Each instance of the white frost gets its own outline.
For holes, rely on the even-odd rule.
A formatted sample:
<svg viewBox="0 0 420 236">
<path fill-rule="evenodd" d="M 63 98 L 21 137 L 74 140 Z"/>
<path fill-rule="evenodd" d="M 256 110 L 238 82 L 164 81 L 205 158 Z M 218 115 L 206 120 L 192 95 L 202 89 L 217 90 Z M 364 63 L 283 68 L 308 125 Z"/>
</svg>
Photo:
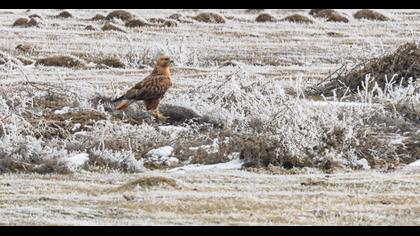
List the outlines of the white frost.
<svg viewBox="0 0 420 236">
<path fill-rule="evenodd" d="M 228 162 L 215 164 L 209 165 L 194 164 L 176 168 L 175 168 L 169 171 L 171 172 L 184 171 L 194 171 L 213 170 L 227 170 L 240 169 L 242 166 L 243 162 L 238 158 L 237 158 Z"/>
<path fill-rule="evenodd" d="M 67 163 L 70 168 L 76 169 L 84 165 L 89 159 L 89 154 L 85 153 L 81 153 L 70 157 L 67 159 Z"/>
</svg>

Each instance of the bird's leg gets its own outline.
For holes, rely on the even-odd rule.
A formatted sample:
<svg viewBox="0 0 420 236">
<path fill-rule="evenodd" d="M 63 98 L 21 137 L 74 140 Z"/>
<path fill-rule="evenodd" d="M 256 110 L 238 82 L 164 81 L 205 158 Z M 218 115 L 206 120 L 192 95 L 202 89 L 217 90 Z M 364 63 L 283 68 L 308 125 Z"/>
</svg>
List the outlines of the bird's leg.
<svg viewBox="0 0 420 236">
<path fill-rule="evenodd" d="M 167 117 L 163 116 L 159 111 L 159 109 L 154 109 L 156 110 L 152 110 L 151 113 L 153 116 L 162 122 L 165 122 L 167 119 Z"/>
</svg>

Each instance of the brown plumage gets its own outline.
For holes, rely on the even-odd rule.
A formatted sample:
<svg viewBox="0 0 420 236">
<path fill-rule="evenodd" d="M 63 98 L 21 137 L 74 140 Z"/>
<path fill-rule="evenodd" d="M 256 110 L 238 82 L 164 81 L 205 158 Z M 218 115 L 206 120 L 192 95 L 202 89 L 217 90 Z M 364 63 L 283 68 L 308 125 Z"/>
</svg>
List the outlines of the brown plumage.
<svg viewBox="0 0 420 236">
<path fill-rule="evenodd" d="M 134 87 L 130 89 L 122 96 L 112 101 L 115 102 L 119 102 L 116 106 L 116 110 L 121 110 L 125 109 L 132 103 L 139 100 L 143 100 L 146 108 L 151 114 L 160 120 L 165 120 L 166 118 L 158 112 L 159 104 L 161 100 L 166 92 L 172 85 L 170 70 L 169 69 L 170 65 L 173 61 L 167 56 L 161 56 L 157 61 L 154 69 L 151 74 L 141 81 L 137 83 Z"/>
</svg>

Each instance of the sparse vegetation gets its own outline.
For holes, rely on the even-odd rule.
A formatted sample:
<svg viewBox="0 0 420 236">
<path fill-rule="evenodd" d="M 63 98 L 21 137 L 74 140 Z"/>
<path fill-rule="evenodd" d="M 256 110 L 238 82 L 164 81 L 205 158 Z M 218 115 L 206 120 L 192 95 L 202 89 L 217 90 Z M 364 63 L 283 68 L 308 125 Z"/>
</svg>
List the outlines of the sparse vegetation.
<svg viewBox="0 0 420 236">
<path fill-rule="evenodd" d="M 302 15 L 297 14 L 293 14 L 293 15 L 288 16 L 282 19 L 281 21 L 286 21 L 298 23 L 312 23 L 314 22 L 307 17 Z"/>
<path fill-rule="evenodd" d="M 116 10 L 111 12 L 106 16 L 106 20 L 111 20 L 115 18 L 118 19 L 120 19 L 124 21 L 128 21 L 134 18 L 134 16 L 129 12 L 122 10 Z"/>
<path fill-rule="evenodd" d="M 109 22 L 108 22 L 104 24 L 101 29 L 104 31 L 116 31 L 123 32 L 125 33 L 126 31 L 122 29 L 121 28 L 116 26 Z"/>
<path fill-rule="evenodd" d="M 208 12 L 204 12 L 197 15 L 198 16 L 193 17 L 193 19 L 200 22 L 211 23 L 225 23 L 226 21 L 222 15 L 215 13 Z"/>
<path fill-rule="evenodd" d="M 353 14 L 354 18 L 359 19 L 363 19 L 379 21 L 388 21 L 389 19 L 389 18 L 378 12 L 372 10 L 365 9 L 361 10 L 360 10 Z"/>
<path fill-rule="evenodd" d="M 270 14 L 268 13 L 262 13 L 258 15 L 255 20 L 258 22 L 275 22 L 276 20 L 276 18 Z"/>
</svg>

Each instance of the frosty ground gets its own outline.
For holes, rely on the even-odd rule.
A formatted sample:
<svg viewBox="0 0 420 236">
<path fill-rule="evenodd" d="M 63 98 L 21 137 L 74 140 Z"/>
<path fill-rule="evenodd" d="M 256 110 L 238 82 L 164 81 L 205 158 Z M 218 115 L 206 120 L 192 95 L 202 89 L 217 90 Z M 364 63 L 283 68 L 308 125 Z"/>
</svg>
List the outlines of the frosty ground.
<svg viewBox="0 0 420 236">
<path fill-rule="evenodd" d="M 357 19 L 352 15 L 358 10 L 338 10 L 339 14 L 348 18 L 349 22 L 333 22 L 311 16 L 308 10 L 266 10 L 278 20 L 295 13 L 310 18 L 314 23 L 300 23 L 284 21 L 256 22 L 259 11 L 230 10 L 129 10 L 136 22 L 158 22 L 132 28 L 123 19 L 91 20 L 97 14 L 108 15 L 112 10 L 68 10 L 73 17 L 64 17 L 63 10 L 0 10 L 0 84 L 0 224 L 320 224 L 377 224 L 420 225 L 419 169 L 410 165 L 420 158 L 420 89 L 415 82 L 395 84 L 391 74 L 386 88 L 378 88 L 368 75 L 360 91 L 343 98 L 332 95 L 313 96 L 307 92 L 310 87 L 319 84 L 344 65 L 353 66 L 372 58 L 391 53 L 405 43 L 419 44 L 420 10 L 378 10 L 390 19 L 386 21 Z M 141 103 L 134 104 L 125 112 L 116 112 L 109 103 L 110 99 L 117 96 L 150 73 L 155 58 L 163 53 L 172 56 L 176 63 L 172 70 L 174 85 L 163 100 L 162 111 L 175 115 L 169 123 L 163 124 L 149 118 Z M 222 15 L 225 23 L 201 22 L 193 17 L 207 11 Z M 16 19 L 30 16 L 38 21 L 38 26 L 23 27 L 12 26 Z M 122 30 L 101 30 L 108 22 Z M 172 14 L 182 14 L 180 21 Z"/>
</svg>

